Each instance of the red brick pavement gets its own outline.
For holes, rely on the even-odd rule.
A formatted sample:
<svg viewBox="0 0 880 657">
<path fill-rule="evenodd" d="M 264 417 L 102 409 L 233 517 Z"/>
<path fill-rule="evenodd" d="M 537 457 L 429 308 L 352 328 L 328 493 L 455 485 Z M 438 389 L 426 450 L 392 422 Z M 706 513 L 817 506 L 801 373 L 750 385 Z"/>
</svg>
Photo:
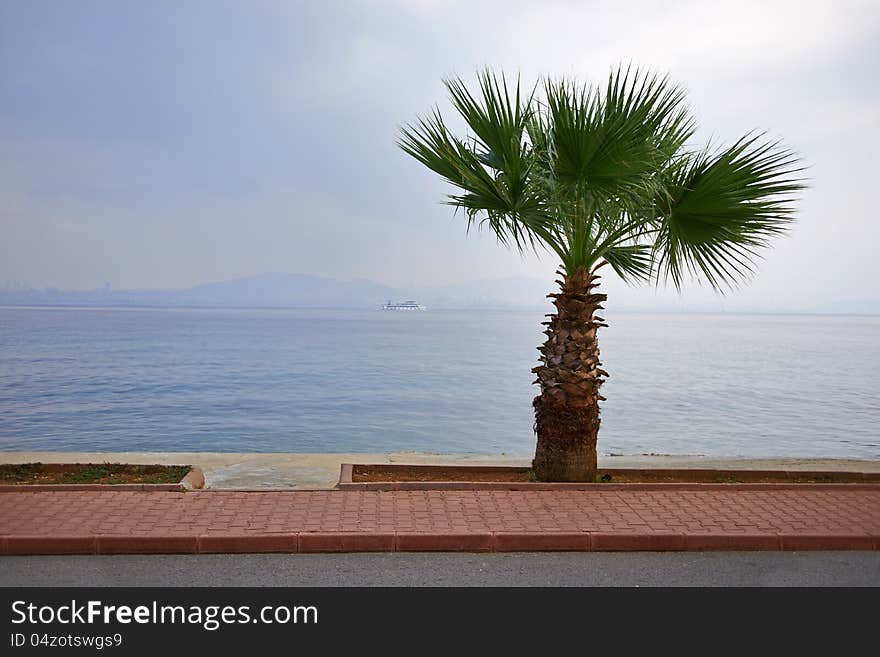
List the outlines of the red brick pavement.
<svg viewBox="0 0 880 657">
<path fill-rule="evenodd" d="M 711 550 L 880 549 L 880 486 L 848 490 L 837 485 L 772 490 L 724 489 L 605 490 L 335 491 L 233 491 L 157 492 L 95 491 L 0 493 L 0 553 L 134 553 L 395 551 L 434 550 L 495 551 L 532 550 Z"/>
</svg>

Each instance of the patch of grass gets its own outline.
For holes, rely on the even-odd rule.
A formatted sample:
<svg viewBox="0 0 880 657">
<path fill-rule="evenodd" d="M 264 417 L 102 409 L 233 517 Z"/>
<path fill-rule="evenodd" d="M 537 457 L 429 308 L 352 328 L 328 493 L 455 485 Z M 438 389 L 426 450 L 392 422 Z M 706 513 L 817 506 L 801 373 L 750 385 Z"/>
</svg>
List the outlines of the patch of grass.
<svg viewBox="0 0 880 657">
<path fill-rule="evenodd" d="M 813 476 L 809 477 L 801 476 L 794 476 L 792 481 L 799 483 L 809 482 L 810 483 L 835 483 L 839 482 L 839 478 L 832 475 L 825 475 L 823 476 Z"/>
<path fill-rule="evenodd" d="M 0 484 L 24 485 L 43 484 L 124 484 L 128 483 L 149 484 L 177 484 L 191 470 L 191 466 L 139 465 L 106 463 L 102 464 L 55 464 L 27 463 L 25 464 L 0 464 Z"/>
</svg>

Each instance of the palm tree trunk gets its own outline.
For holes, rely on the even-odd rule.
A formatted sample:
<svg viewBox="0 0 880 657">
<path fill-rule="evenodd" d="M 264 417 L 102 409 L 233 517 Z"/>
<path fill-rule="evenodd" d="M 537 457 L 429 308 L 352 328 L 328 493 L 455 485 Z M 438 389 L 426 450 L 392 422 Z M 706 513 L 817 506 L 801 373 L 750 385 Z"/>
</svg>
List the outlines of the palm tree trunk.
<svg viewBox="0 0 880 657">
<path fill-rule="evenodd" d="M 591 271 L 581 268 L 559 281 L 562 292 L 550 295 L 558 312 L 548 315 L 547 341 L 540 348 L 542 365 L 534 368 L 542 392 L 533 400 L 537 444 L 533 467 L 537 479 L 544 481 L 595 481 L 597 467 L 596 444 L 599 425 L 599 401 L 604 399 L 598 392 L 607 374 L 601 367 L 596 331 L 600 327 L 607 326 L 602 318 L 595 315 L 608 296 L 593 292 L 599 278 L 596 271 L 601 264 Z"/>
</svg>

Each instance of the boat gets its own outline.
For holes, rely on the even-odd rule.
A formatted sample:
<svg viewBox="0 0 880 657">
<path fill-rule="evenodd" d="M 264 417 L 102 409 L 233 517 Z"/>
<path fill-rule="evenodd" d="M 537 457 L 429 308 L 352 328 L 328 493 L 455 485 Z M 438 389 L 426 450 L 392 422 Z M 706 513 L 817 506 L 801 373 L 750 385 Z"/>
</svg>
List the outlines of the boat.
<svg viewBox="0 0 880 657">
<path fill-rule="evenodd" d="M 427 307 L 414 301 L 396 302 L 389 301 L 382 305 L 382 310 L 389 311 L 425 311 Z"/>
</svg>

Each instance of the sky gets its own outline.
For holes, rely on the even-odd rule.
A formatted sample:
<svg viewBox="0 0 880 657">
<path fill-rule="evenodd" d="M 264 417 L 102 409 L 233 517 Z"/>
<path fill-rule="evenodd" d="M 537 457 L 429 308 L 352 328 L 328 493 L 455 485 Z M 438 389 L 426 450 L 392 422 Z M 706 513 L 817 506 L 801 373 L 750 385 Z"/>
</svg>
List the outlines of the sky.
<svg viewBox="0 0 880 657">
<path fill-rule="evenodd" d="M 436 105 L 449 114 L 442 78 L 458 74 L 470 82 L 485 65 L 520 76 L 527 85 L 543 75 L 601 81 L 619 63 L 631 63 L 668 75 L 684 87 L 699 125 L 698 139 L 729 143 L 754 128 L 783 139 L 809 166 L 810 189 L 804 192 L 792 233 L 774 243 L 750 284 L 722 299 L 705 287 L 688 284 L 680 295 L 668 288 L 631 288 L 609 279 L 605 290 L 625 306 L 713 305 L 727 309 L 788 310 L 879 297 L 876 153 L 880 151 L 880 2 L 705 2 L 515 2 L 396 1 L 346 2 L 182 2 L 4 0 L 0 5 L 0 280 L 71 289 L 183 287 L 272 271 L 310 274 L 342 279 L 367 278 L 399 287 L 441 285 L 482 278 L 543 277 L 552 287 L 554 259 L 509 253 L 488 234 L 466 234 L 464 219 L 442 203 L 448 187 L 395 146 L 400 127 Z"/>
</svg>

